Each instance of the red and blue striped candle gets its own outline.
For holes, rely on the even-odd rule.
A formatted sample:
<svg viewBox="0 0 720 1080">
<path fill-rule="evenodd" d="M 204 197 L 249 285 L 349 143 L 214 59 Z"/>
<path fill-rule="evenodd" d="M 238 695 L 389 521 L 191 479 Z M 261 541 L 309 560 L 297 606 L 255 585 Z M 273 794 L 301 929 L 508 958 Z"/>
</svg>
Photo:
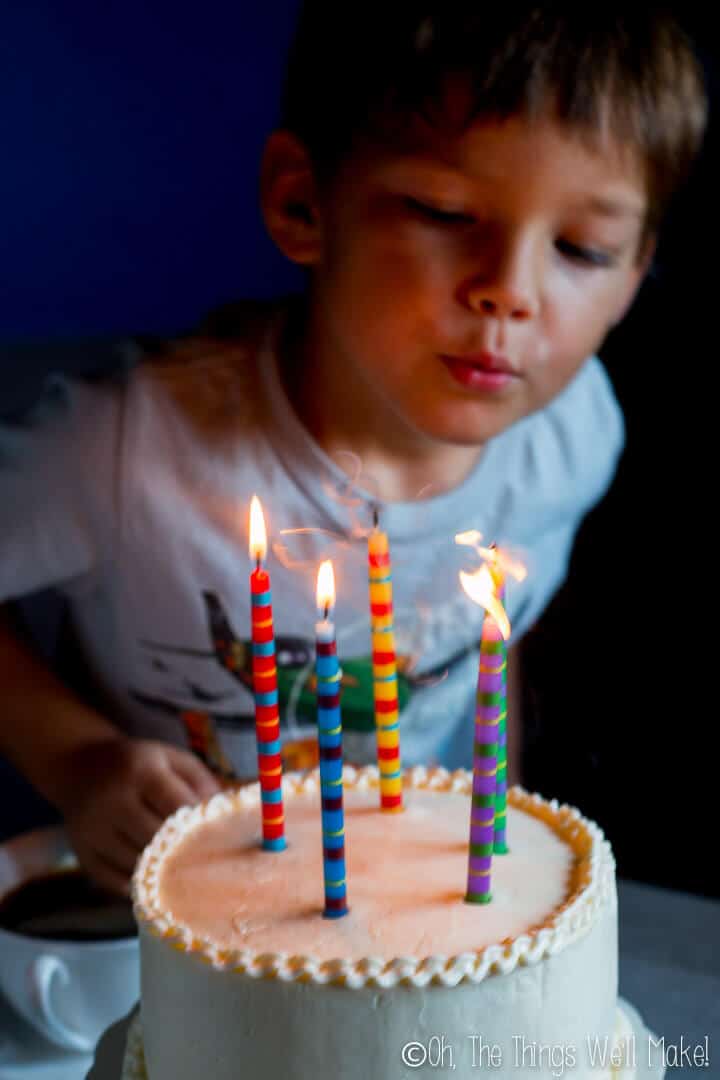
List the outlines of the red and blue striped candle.
<svg viewBox="0 0 720 1080">
<path fill-rule="evenodd" d="M 317 600 L 319 608 L 325 615 L 315 626 L 316 642 L 317 714 L 319 755 L 325 904 L 323 913 L 326 918 L 339 918 L 348 913 L 345 849 L 343 786 L 342 722 L 340 703 L 340 683 L 341 679 L 334 625 L 328 617 L 334 602 L 334 584 L 332 565 L 329 561 L 322 564 L 318 577 Z"/>
<path fill-rule="evenodd" d="M 256 559 L 256 568 L 250 576 L 251 602 L 252 675 L 254 694 L 258 771 L 261 794 L 262 828 L 262 845 L 265 850 L 280 851 L 286 848 L 284 829 L 284 809 L 282 791 L 282 769 L 278 691 L 270 575 L 261 565 L 266 552 L 265 527 L 259 500 L 254 495 L 251 506 L 250 541 L 250 556 Z"/>
</svg>

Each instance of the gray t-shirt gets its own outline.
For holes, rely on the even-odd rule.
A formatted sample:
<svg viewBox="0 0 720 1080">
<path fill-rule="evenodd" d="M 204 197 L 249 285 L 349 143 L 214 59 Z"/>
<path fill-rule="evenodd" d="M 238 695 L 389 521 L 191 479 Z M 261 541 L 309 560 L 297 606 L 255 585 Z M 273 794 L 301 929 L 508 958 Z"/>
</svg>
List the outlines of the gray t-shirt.
<svg viewBox="0 0 720 1080">
<path fill-rule="evenodd" d="M 261 498 L 267 520 L 283 735 L 288 766 L 306 764 L 313 757 L 315 700 L 313 678 L 316 567 L 323 558 L 333 558 L 338 589 L 335 619 L 343 676 L 342 696 L 345 760 L 372 761 L 375 753 L 367 569 L 367 534 L 372 524 L 373 487 L 349 448 L 344 461 L 330 459 L 305 431 L 284 395 L 275 354 L 282 317 L 277 315 L 239 340 L 187 339 L 167 361 L 142 363 L 122 380 L 97 384 L 55 378 L 40 408 L 24 424 L 0 427 L 0 601 L 53 585 L 66 596 L 80 648 L 111 719 L 128 732 L 190 745 L 212 765 L 244 777 L 256 774 L 250 640 L 248 508 L 254 492 Z M 455 543 L 455 534 L 472 529 L 518 553 L 529 569 L 525 582 L 508 581 L 507 604 L 515 643 L 538 617 L 565 576 L 574 535 L 583 515 L 602 497 L 612 478 L 623 443 L 623 419 L 600 361 L 591 357 L 566 389 L 547 408 L 522 420 L 493 440 L 468 478 L 453 491 L 381 507 L 381 527 L 390 535 L 401 709 L 402 763 L 470 764 L 481 612 L 460 589 L 458 572 L 479 565 L 472 551 Z"/>
</svg>

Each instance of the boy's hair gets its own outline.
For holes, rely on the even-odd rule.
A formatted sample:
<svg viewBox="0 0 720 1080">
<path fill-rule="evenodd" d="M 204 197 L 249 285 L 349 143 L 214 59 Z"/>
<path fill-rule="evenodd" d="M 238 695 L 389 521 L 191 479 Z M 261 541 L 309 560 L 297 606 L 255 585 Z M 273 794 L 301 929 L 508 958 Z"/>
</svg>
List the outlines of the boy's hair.
<svg viewBox="0 0 720 1080">
<path fill-rule="evenodd" d="M 646 173 L 648 201 L 647 234 L 655 231 L 675 191 L 685 179 L 700 148 L 706 124 L 707 102 L 702 67 L 687 37 L 673 16 L 659 5 L 615 0 L 537 4 L 506 0 L 381 0 L 367 0 L 351 8 L 334 0 L 305 0 L 289 57 L 280 123 L 305 143 L 320 180 L 328 180 L 358 139 L 393 140 L 415 116 L 450 131 L 454 121 L 442 104 L 449 77 L 460 74 L 470 90 L 469 108 L 462 125 L 477 119 L 525 115 L 530 119 L 548 114 L 592 142 L 603 130 L 637 153 Z"/>
</svg>

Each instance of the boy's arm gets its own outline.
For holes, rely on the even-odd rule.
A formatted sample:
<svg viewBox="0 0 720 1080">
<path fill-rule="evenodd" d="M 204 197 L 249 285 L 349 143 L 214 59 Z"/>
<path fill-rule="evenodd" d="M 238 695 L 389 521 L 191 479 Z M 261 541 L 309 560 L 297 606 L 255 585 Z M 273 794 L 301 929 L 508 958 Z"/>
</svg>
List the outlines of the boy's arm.
<svg viewBox="0 0 720 1080">
<path fill-rule="evenodd" d="M 64 685 L 22 639 L 7 608 L 0 606 L 0 684 L 2 688 L 4 717 L 0 729 L 0 751 L 30 782 L 42 796 L 61 810 L 67 800 L 68 788 L 73 788 L 68 767 L 73 756 L 80 748 L 119 737 L 117 730 L 97 712 L 87 706 Z"/>
<path fill-rule="evenodd" d="M 521 767 L 522 749 L 522 704 L 520 650 L 516 645 L 508 650 L 507 685 L 507 706 L 508 710 L 507 731 L 507 755 L 508 759 L 507 776 L 508 786 L 522 783 L 522 771 Z"/>
<path fill-rule="evenodd" d="M 160 742 L 129 738 L 67 688 L 19 636 L 5 608 L 0 607 L 0 685 L 3 691 L 3 721 L 0 725 L 0 751 L 63 815 L 74 850 L 83 866 L 99 884 L 114 892 L 127 893 L 136 858 L 168 814 L 182 806 L 214 795 L 219 786 L 210 772 L 189 752 Z"/>
</svg>

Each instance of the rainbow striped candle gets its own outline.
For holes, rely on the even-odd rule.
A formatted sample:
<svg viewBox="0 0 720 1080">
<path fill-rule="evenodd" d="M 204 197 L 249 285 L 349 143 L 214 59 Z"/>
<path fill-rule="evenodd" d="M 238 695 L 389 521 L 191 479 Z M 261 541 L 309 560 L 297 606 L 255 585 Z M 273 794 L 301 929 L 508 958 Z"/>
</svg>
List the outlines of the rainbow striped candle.
<svg viewBox="0 0 720 1080">
<path fill-rule="evenodd" d="M 368 538 L 369 592 L 372 644 L 372 664 L 378 765 L 380 776 L 380 798 L 382 810 L 396 812 L 403 810 L 398 689 L 393 624 L 392 575 L 387 534 L 379 530 L 377 511 L 374 511 L 374 527 Z"/>
<path fill-rule="evenodd" d="M 340 672 L 334 626 L 329 617 L 335 596 L 333 568 L 329 560 L 320 566 L 317 585 L 317 603 L 324 616 L 315 626 L 316 645 L 317 710 L 320 774 L 325 904 L 323 915 L 328 918 L 339 918 L 348 913 L 347 896 L 343 794 L 342 722 L 340 704 Z"/>
<path fill-rule="evenodd" d="M 266 553 L 266 537 L 264 520 L 259 500 L 253 495 L 250 514 L 250 556 L 256 560 L 256 568 L 250 575 L 252 663 L 259 779 L 261 792 L 263 849 L 277 851 L 285 849 L 284 816 L 278 694 L 270 575 L 261 565 Z"/>
</svg>

